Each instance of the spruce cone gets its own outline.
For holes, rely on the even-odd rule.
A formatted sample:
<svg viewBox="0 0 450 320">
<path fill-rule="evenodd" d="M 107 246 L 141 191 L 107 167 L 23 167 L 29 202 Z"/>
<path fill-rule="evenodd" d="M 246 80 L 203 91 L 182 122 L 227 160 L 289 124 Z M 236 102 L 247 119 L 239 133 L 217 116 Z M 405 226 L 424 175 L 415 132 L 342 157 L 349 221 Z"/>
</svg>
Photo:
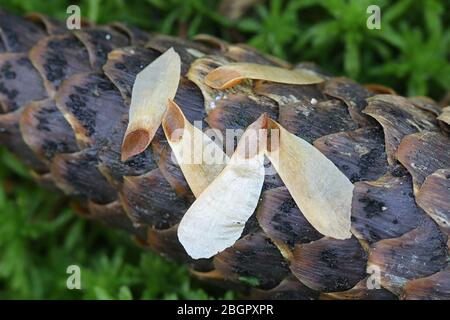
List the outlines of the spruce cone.
<svg viewBox="0 0 450 320">
<path fill-rule="evenodd" d="M 151 35 L 130 26 L 118 23 L 105 26 L 90 25 L 71 33 L 59 22 L 38 14 L 23 18 L 0 12 L 0 141 L 27 164 L 38 182 L 77 197 L 89 210 L 89 216 L 128 231 L 142 244 L 171 259 L 188 264 L 196 275 L 215 284 L 235 283 L 243 287 L 251 281 L 250 295 L 257 298 L 324 299 L 450 299 L 450 276 L 448 238 L 450 227 L 450 143 L 448 123 L 437 119 L 443 109 L 430 99 L 422 97 L 404 98 L 381 86 L 362 86 L 346 78 L 333 77 L 312 64 L 296 65 L 326 77 L 324 84 L 296 85 L 257 81 L 248 81 L 237 87 L 221 91 L 205 86 L 203 79 L 206 73 L 227 62 L 248 62 L 292 68 L 289 64 L 264 55 L 249 47 L 230 44 L 204 35 L 190 41 L 159 35 Z M 210 259 L 192 260 L 177 240 L 177 225 L 195 199 L 179 167 L 171 161 L 169 144 L 160 128 L 146 152 L 121 163 L 120 149 L 127 124 L 131 90 L 137 73 L 171 46 L 181 56 L 182 78 L 175 98 L 189 121 L 203 120 L 204 126 L 224 130 L 228 128 L 245 128 L 265 112 L 290 131 L 314 145 L 344 173 L 355 185 L 352 208 L 352 239 L 340 240 L 324 237 L 312 227 L 299 210 L 278 176 L 267 176 L 259 205 L 247 224 L 241 237 L 234 245 Z"/>
</svg>

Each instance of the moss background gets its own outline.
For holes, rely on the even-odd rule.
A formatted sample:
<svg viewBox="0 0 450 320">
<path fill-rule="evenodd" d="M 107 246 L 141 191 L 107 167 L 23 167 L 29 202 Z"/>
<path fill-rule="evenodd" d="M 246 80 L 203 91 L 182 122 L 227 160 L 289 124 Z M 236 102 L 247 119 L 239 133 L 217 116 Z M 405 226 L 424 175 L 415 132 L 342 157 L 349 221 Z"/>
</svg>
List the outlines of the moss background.
<svg viewBox="0 0 450 320">
<path fill-rule="evenodd" d="M 104 23 L 117 20 L 126 21 L 148 30 L 189 37 L 199 33 L 210 33 L 231 41 L 245 42 L 261 50 L 292 62 L 308 60 L 316 62 L 337 75 L 345 75 L 365 83 L 380 83 L 391 87 L 401 94 L 416 95 L 429 95 L 439 101 L 450 88 L 450 2 L 435 0 L 414 1 L 410 0 L 291 0 L 260 0 L 236 21 L 219 12 L 220 0 L 85 0 L 77 1 L 55 0 L 0 0 L 0 7 L 20 14 L 35 11 L 65 19 L 67 5 L 78 4 L 84 17 L 95 22 Z M 191 299 L 234 298 L 233 292 L 213 291 L 194 281 L 185 268 L 168 262 L 135 246 L 125 234 L 76 217 L 65 200 L 35 186 L 26 171 L 11 154 L 0 148 L 0 299 Z M 72 264 L 80 265 L 82 272 L 82 291 L 66 289 L 66 267 Z M 366 27 L 367 7 L 373 3 L 381 7 L 381 30 L 370 30 Z"/>
</svg>

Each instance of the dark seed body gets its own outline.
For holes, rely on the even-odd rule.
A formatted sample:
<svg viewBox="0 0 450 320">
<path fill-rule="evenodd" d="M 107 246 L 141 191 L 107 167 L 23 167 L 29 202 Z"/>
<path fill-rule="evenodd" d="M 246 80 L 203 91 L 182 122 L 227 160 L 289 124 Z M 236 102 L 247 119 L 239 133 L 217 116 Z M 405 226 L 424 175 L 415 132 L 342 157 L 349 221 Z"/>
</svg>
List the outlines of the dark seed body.
<svg viewBox="0 0 450 320">
<path fill-rule="evenodd" d="M 449 297 L 450 285 L 448 273 L 449 251 L 450 142 L 446 132 L 441 130 L 435 118 L 439 113 L 438 106 L 427 100 L 408 99 L 393 95 L 377 95 L 349 79 L 325 76 L 325 83 L 304 86 L 245 80 L 235 87 L 221 91 L 207 87 L 202 80 L 209 71 L 228 62 L 249 62 L 271 65 L 289 66 L 246 47 L 208 41 L 188 41 L 166 36 L 151 35 L 122 23 L 103 27 L 92 26 L 75 33 L 68 32 L 57 22 L 40 15 L 29 20 L 0 12 L 0 143 L 5 145 L 32 169 L 37 181 L 78 197 L 88 204 L 90 217 L 129 231 L 142 244 L 171 259 L 188 264 L 201 279 L 251 288 L 251 297 L 273 299 L 436 299 Z M 210 259 L 192 260 L 177 240 L 177 226 L 194 199 L 179 167 L 171 161 L 170 148 L 161 129 L 146 151 L 124 163 L 120 161 L 120 147 L 127 124 L 132 88 L 136 75 L 170 46 L 176 50 L 182 60 L 182 77 L 175 99 L 190 122 L 199 121 L 206 127 L 223 131 L 228 128 L 243 129 L 265 112 L 287 129 L 315 146 L 337 166 L 355 185 L 352 209 L 352 239 L 338 240 L 324 237 L 314 229 L 301 212 L 278 176 L 267 176 L 259 205 L 247 224 L 241 237 L 234 245 Z M 376 289 L 368 288 L 367 283 L 373 280 L 372 268 L 380 271 Z M 322 75 L 326 74 L 315 66 L 297 65 Z"/>
</svg>

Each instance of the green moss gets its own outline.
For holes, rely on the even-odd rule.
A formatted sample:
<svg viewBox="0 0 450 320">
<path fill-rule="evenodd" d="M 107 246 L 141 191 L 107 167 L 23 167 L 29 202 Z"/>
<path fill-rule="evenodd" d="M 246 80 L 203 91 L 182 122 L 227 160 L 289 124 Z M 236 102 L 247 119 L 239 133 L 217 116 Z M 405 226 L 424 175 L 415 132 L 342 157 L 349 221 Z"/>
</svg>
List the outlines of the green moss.
<svg viewBox="0 0 450 320">
<path fill-rule="evenodd" d="M 254 277 L 247 277 L 241 276 L 240 278 L 239 276 L 239 281 L 240 281 L 250 286 L 256 287 L 260 285 L 260 282 L 258 278 Z"/>
</svg>

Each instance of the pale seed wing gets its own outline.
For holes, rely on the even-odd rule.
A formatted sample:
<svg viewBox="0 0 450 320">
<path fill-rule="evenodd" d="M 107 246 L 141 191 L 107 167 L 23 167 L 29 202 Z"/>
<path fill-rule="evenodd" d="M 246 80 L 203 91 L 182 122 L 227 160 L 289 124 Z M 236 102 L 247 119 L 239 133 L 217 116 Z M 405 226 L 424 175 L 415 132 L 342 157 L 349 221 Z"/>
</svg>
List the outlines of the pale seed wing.
<svg viewBox="0 0 450 320">
<path fill-rule="evenodd" d="M 446 123 L 446 124 L 450 125 L 450 106 L 446 106 L 448 107 L 443 108 L 442 113 L 436 118 L 439 120 Z"/>
<path fill-rule="evenodd" d="M 238 84 L 245 79 L 263 80 L 281 83 L 302 85 L 303 84 L 311 84 L 323 82 L 324 79 L 311 71 L 304 69 L 287 69 L 273 66 L 248 63 L 231 63 L 217 68 L 210 72 L 205 78 L 205 83 L 209 86 L 216 89 L 226 89 Z"/>
<path fill-rule="evenodd" d="M 302 139 L 290 133 L 275 121 L 269 119 L 269 128 L 271 133 L 270 144 L 270 150 L 267 151 L 267 155 L 285 184 L 300 210 L 315 229 L 324 235 L 338 239 L 346 239 L 351 237 L 350 226 L 351 207 L 353 191 L 353 185 L 339 169 L 317 149 Z"/>
<path fill-rule="evenodd" d="M 192 125 L 185 117 L 182 111 L 176 103 L 169 99 L 168 107 L 162 122 L 163 128 L 168 141 L 186 180 L 195 196 L 198 197 L 202 192 L 219 174 L 222 171 L 229 159 L 219 146 L 198 128 Z"/>
<path fill-rule="evenodd" d="M 122 162 L 142 152 L 148 147 L 161 123 L 162 118 L 166 110 L 168 99 L 173 99 L 176 93 L 180 79 L 181 64 L 179 55 L 171 48 L 150 64 L 137 75 L 133 88 L 129 116 L 129 121 L 122 147 Z"/>
<path fill-rule="evenodd" d="M 258 144 L 258 135 L 250 134 L 251 131 L 266 123 L 265 116 L 259 119 L 246 130 L 228 164 L 219 175 L 200 195 L 185 214 L 179 225 L 178 232 L 178 238 L 188 254 L 194 259 L 207 258 L 211 257 L 231 246 L 239 239 L 247 221 L 253 213 L 258 203 L 264 180 L 264 150 L 259 150 L 254 153 L 245 151 L 243 145 L 246 141 L 253 145 Z"/>
</svg>

